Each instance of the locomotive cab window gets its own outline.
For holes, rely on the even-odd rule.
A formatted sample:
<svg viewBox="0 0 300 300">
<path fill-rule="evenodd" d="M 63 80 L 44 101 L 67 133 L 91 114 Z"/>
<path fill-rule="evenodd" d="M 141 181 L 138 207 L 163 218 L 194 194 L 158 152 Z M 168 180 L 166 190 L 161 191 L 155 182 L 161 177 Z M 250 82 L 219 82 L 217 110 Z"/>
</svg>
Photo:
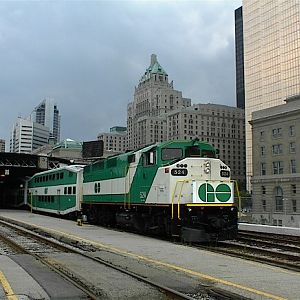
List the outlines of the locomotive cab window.
<svg viewBox="0 0 300 300">
<path fill-rule="evenodd" d="M 144 153 L 144 165 L 147 166 L 155 165 L 156 163 L 156 151 L 150 151 L 146 153 Z"/>
<path fill-rule="evenodd" d="M 135 154 L 131 154 L 133 155 L 129 155 L 128 158 L 128 163 L 132 163 L 135 162 Z"/>
<path fill-rule="evenodd" d="M 200 150 L 198 146 L 190 146 L 192 147 L 188 147 L 186 150 L 186 157 L 200 157 Z"/>
<path fill-rule="evenodd" d="M 213 151 L 209 150 L 204 150 L 200 151 L 202 152 L 202 157 L 214 158 L 215 157 L 215 153 Z"/>
<path fill-rule="evenodd" d="M 171 160 L 178 159 L 182 158 L 183 154 L 183 152 L 181 148 L 165 148 L 163 149 L 162 150 L 162 160 Z"/>
</svg>

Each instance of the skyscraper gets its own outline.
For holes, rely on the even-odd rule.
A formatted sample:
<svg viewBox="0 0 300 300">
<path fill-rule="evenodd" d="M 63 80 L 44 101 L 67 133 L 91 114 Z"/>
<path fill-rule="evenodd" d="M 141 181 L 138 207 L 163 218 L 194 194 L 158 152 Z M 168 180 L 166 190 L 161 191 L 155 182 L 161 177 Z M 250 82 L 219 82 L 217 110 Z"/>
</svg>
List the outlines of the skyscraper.
<svg viewBox="0 0 300 300">
<path fill-rule="evenodd" d="M 127 123 L 128 145 L 128 149 L 136 149 L 140 147 L 167 139 L 167 122 L 164 114 L 174 109 L 191 106 L 191 99 L 183 98 L 181 92 L 173 89 L 173 82 L 169 83 L 168 79 L 168 75 L 158 62 L 156 54 L 152 54 L 151 57 L 150 65 L 142 76 L 135 90 L 133 102 L 128 104 L 127 115 Z"/>
<path fill-rule="evenodd" d="M 31 115 L 31 117 L 32 121 L 43 125 L 49 128 L 50 132 L 50 136 L 49 141 L 54 143 L 54 144 L 59 142 L 60 140 L 60 118 L 59 111 L 56 104 L 53 99 L 49 98 L 45 98 L 34 110 Z"/>
<path fill-rule="evenodd" d="M 251 188 L 250 181 L 252 174 L 252 131 L 249 123 L 252 112 L 263 109 L 283 104 L 285 99 L 300 93 L 300 0 L 243 0 L 243 22 L 244 40 L 245 96 L 246 100 L 245 111 L 246 114 L 245 119 L 246 124 L 247 182 L 248 188 Z"/>
<path fill-rule="evenodd" d="M 5 140 L 4 139 L 0 139 L 0 152 L 5 152 Z"/>
<path fill-rule="evenodd" d="M 245 97 L 244 74 L 244 53 L 243 30 L 243 12 L 242 7 L 239 7 L 239 8 L 235 10 L 235 50 L 236 72 L 236 107 L 244 109 L 245 107 Z"/>
<path fill-rule="evenodd" d="M 30 153 L 34 150 L 48 143 L 49 139 L 49 129 L 43 125 L 32 121 L 31 120 L 23 119 L 19 117 L 14 125 L 11 133 L 10 146 L 10 152 L 21 153 Z"/>
</svg>

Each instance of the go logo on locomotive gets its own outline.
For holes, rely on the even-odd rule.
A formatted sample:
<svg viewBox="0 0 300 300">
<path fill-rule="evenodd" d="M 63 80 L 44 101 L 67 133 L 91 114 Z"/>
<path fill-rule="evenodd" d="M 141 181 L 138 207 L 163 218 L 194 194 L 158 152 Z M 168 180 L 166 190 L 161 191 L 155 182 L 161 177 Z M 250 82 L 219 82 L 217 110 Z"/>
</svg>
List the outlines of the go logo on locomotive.
<svg viewBox="0 0 300 300">
<path fill-rule="evenodd" d="M 222 183 L 215 185 L 208 183 L 204 183 L 199 186 L 198 191 L 198 195 L 201 201 L 209 203 L 220 202 L 224 203 L 225 202 L 231 202 L 228 200 L 232 200 L 232 186 L 228 184 Z"/>
</svg>

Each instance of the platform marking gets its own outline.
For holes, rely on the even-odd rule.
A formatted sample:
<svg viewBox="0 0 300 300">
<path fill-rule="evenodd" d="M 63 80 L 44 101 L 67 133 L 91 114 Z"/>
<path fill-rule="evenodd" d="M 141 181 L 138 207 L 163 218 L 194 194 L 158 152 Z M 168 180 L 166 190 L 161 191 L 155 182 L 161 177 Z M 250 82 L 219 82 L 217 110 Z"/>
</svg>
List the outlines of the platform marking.
<svg viewBox="0 0 300 300">
<path fill-rule="evenodd" d="M 0 270 L 0 283 L 1 283 L 5 293 L 7 297 L 7 299 L 12 300 L 18 300 L 18 298 L 15 294 L 6 278 L 2 272 Z"/>
<path fill-rule="evenodd" d="M 109 250 L 116 253 L 125 254 L 134 258 L 138 259 L 174 270 L 183 272 L 190 275 L 217 283 L 232 287 L 252 293 L 256 294 L 260 296 L 267 297 L 268 299 L 279 300 L 289 300 L 281 296 L 275 295 L 259 290 L 232 282 L 218 278 L 202 273 L 164 262 L 155 260 L 153 259 L 136 254 L 120 249 L 114 247 L 90 240 L 71 234 L 59 231 L 60 230 L 51 229 L 41 226 L 13 219 L 18 222 L 26 224 L 34 227 L 43 229 L 43 230 L 61 234 L 61 235 L 65 236 L 91 244 L 96 245 Z"/>
</svg>

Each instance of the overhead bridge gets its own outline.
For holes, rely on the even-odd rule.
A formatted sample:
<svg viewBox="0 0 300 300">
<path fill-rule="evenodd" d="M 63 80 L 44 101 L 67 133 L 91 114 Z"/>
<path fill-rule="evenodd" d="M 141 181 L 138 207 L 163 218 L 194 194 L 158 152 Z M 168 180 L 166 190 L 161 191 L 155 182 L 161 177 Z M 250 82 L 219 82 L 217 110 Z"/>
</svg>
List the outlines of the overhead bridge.
<svg viewBox="0 0 300 300">
<path fill-rule="evenodd" d="M 24 199 L 24 191 L 26 179 L 27 179 L 36 173 L 50 169 L 58 168 L 58 167 L 71 164 L 70 160 L 63 159 L 54 157 L 48 157 L 36 155 L 2 152 L 0 152 L 0 208 L 19 207 L 23 205 Z"/>
</svg>

